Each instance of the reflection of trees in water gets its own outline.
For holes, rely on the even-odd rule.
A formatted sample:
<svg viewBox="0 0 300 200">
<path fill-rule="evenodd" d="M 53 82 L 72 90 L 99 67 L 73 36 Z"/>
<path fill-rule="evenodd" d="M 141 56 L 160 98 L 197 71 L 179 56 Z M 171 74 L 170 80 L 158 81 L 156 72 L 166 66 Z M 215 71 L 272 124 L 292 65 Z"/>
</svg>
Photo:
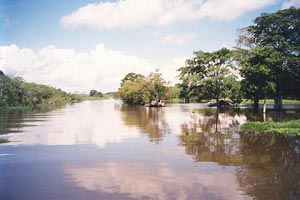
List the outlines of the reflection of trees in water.
<svg viewBox="0 0 300 200">
<path fill-rule="evenodd" d="M 257 112 L 254 111 L 250 109 L 245 109 L 242 111 L 247 118 L 248 121 L 272 121 L 276 122 L 280 121 L 289 120 L 300 119 L 300 114 L 299 110 L 284 110 L 280 112 L 272 111 L 267 111 L 265 115 L 263 115 L 261 110 L 260 110 Z"/>
<path fill-rule="evenodd" d="M 254 134 L 240 133 L 240 139 L 241 143 L 240 148 L 240 152 L 243 157 L 243 164 L 238 170 L 237 175 L 240 186 L 243 191 L 257 199 L 300 199 L 300 137 L 291 137 L 278 134 Z"/>
<path fill-rule="evenodd" d="M 39 121 L 43 121 L 43 113 L 48 112 L 54 109 L 55 108 L 48 107 L 44 107 L 46 108 L 37 108 L 33 110 L 28 109 L 20 110 L 14 110 L 2 112 L 0 114 L 0 135 L 2 134 L 17 133 L 21 131 L 20 129 L 27 126 L 32 126 L 29 122 Z"/>
<path fill-rule="evenodd" d="M 150 141 L 155 141 L 153 142 L 159 143 L 162 139 L 162 138 L 169 130 L 169 128 L 165 118 L 165 113 L 164 108 L 151 108 L 140 106 L 123 106 L 119 109 L 122 111 L 122 118 L 124 122 L 126 125 L 135 127 L 139 128 L 142 133 L 146 133 L 150 139 Z"/>
<path fill-rule="evenodd" d="M 241 160 L 239 152 L 239 136 L 237 132 L 239 129 L 239 124 L 244 123 L 245 119 L 245 116 L 229 112 L 218 113 L 215 110 L 213 114 L 210 110 L 203 110 L 199 113 L 191 113 L 191 123 L 181 125 L 182 133 L 183 133 L 180 137 L 180 144 L 184 146 L 188 155 L 192 155 L 194 159 L 198 161 L 217 162 L 223 165 L 239 165 Z"/>
<path fill-rule="evenodd" d="M 232 165 L 237 166 L 237 178 L 240 185 L 240 189 L 256 199 L 300 199 L 300 137 L 292 137 L 275 134 L 267 134 L 239 133 L 239 123 L 243 122 L 243 119 L 229 113 L 223 113 L 223 116 L 226 120 L 222 119 L 222 114 L 219 116 L 219 120 L 215 117 L 199 113 L 195 116 L 192 115 L 190 124 L 184 124 L 181 126 L 182 132 L 180 139 L 180 144 L 185 147 L 186 154 L 193 156 L 196 161 L 207 162 L 215 162 L 222 165 Z M 214 128 L 216 121 L 219 125 L 219 129 L 215 132 Z"/>
<path fill-rule="evenodd" d="M 224 110 L 220 112 L 215 109 L 202 109 L 196 112 L 192 112 L 190 115 L 190 123 L 188 124 L 182 124 L 181 126 L 182 132 L 203 132 L 212 133 L 217 132 L 225 134 L 229 131 L 233 132 L 235 131 L 239 131 L 239 125 L 246 122 L 246 116 L 230 110 L 226 111 L 224 111 Z"/>
</svg>

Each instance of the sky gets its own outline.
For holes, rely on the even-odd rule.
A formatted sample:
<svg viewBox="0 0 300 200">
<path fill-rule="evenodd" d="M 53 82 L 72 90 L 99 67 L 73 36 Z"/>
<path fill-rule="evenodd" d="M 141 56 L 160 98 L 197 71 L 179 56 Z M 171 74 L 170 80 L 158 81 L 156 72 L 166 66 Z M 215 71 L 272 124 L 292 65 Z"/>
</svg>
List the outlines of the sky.
<svg viewBox="0 0 300 200">
<path fill-rule="evenodd" d="M 54 86 L 69 92 L 87 93 L 92 89 L 104 92 L 118 91 L 121 79 L 129 72 L 140 73 L 146 75 L 158 69 L 170 84 L 175 84 L 178 80 L 178 74 L 177 69 L 183 66 L 186 59 L 193 56 L 193 52 L 198 50 L 209 51 L 217 50 L 223 47 L 232 48 L 236 45 L 237 33 L 239 29 L 253 24 L 253 20 L 263 12 L 271 13 L 291 6 L 300 7 L 300 0 L 162 0 L 42 0 L 0 0 L 0 70 L 10 76 L 21 77 L 28 81 Z"/>
</svg>

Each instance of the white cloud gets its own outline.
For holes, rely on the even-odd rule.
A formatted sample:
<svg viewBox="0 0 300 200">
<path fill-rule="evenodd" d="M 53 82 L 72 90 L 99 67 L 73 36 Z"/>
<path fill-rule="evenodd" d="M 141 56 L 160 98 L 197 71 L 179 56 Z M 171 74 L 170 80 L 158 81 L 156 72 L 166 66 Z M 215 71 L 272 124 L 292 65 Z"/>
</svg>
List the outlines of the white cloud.
<svg viewBox="0 0 300 200">
<path fill-rule="evenodd" d="M 112 91 L 116 91 L 120 85 L 120 81 L 127 73 L 131 72 L 140 73 L 146 75 L 153 71 L 159 66 L 162 72 L 167 74 L 166 80 L 174 80 L 176 70 L 181 66 L 176 62 L 170 61 L 171 63 L 167 65 L 162 65 L 151 63 L 145 59 L 135 56 L 126 54 L 120 51 L 108 48 L 101 44 L 95 46 L 95 48 L 86 52 L 78 52 L 72 49 L 64 49 L 53 46 L 48 46 L 37 51 L 27 48 L 20 48 L 16 45 L 4 46 L 0 46 L 0 70 L 7 74 L 21 77 L 28 81 L 55 86 L 71 92 L 87 92 L 91 89 L 96 89 L 105 92 Z"/>
<path fill-rule="evenodd" d="M 194 41 L 195 37 L 195 34 L 192 33 L 182 34 L 175 33 L 173 34 L 164 35 L 164 36 L 160 38 L 160 41 L 165 44 L 180 45 L 185 45 L 189 44 Z"/>
<path fill-rule="evenodd" d="M 276 3 L 276 0 L 250 0 L 252 1 L 246 0 L 208 0 L 203 3 L 203 4 L 199 10 L 200 16 L 206 17 L 210 17 L 217 20 L 222 20 L 227 21 L 232 20 L 245 13 L 254 10 L 268 6 Z"/>
<path fill-rule="evenodd" d="M 53 46 L 48 46 L 38 51 L 34 51 L 26 48 L 20 48 L 16 45 L 4 46 L 0 46 L 0 69 L 9 74 L 22 77 L 28 81 L 46 84 L 61 88 L 70 91 L 83 91 L 87 92 L 91 89 L 106 90 L 104 91 L 116 90 L 119 86 L 120 81 L 128 72 L 149 73 L 152 69 L 152 65 L 146 60 L 135 56 L 127 55 L 119 51 L 106 48 L 102 43 L 88 52 L 77 52 L 72 49 L 60 49 Z"/>
<path fill-rule="evenodd" d="M 219 20 L 231 20 L 247 12 L 277 3 L 276 0 L 253 0 L 249 1 L 245 0 L 167 0 L 120 0 L 115 2 L 105 2 L 89 4 L 78 9 L 60 19 L 61 23 L 70 27 L 82 27 L 80 26 L 103 29 L 122 28 L 127 28 L 140 27 L 147 24 L 153 24 L 162 26 L 182 21 L 192 21 L 206 17 L 210 17 Z"/>
<path fill-rule="evenodd" d="M 287 0 L 283 1 L 282 5 L 282 9 L 286 9 L 292 7 L 293 6 L 299 8 L 300 6 L 300 0 Z"/>
</svg>

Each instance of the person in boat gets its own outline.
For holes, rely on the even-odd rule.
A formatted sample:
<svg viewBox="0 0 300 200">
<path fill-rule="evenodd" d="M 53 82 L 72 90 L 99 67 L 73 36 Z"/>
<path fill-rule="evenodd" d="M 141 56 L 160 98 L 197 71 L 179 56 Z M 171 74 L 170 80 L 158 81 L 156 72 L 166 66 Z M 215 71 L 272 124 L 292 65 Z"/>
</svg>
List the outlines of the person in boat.
<svg viewBox="0 0 300 200">
<path fill-rule="evenodd" d="M 158 106 L 163 106 L 163 102 L 160 98 L 158 101 Z"/>
<path fill-rule="evenodd" d="M 151 106 L 153 106 L 157 105 L 157 101 L 154 99 L 152 99 L 150 103 Z"/>
</svg>

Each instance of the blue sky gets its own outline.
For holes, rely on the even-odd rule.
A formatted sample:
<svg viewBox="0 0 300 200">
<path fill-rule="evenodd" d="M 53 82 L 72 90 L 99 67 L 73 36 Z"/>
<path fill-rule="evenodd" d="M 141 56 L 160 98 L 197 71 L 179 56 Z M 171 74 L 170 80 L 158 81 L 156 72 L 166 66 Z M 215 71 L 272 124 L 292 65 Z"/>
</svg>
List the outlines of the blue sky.
<svg viewBox="0 0 300 200">
<path fill-rule="evenodd" d="M 210 51 L 225 47 L 232 48 L 235 44 L 237 30 L 252 24 L 253 19 L 263 12 L 273 12 L 291 5 L 300 6 L 300 0 L 283 1 L 277 0 L 255 0 L 251 1 L 233 0 L 133 0 L 114 1 L 68 0 L 0 0 L 0 44 L 1 48 L 0 69 L 11 75 L 23 77 L 27 80 L 56 86 L 72 92 L 76 91 L 85 92 L 92 88 L 105 91 L 117 90 L 121 78 L 128 72 L 135 70 L 140 73 L 148 73 L 158 67 L 168 80 L 176 83 L 176 71 L 184 62 L 185 58 L 192 56 L 192 52 L 196 50 Z M 64 80 L 72 74 L 78 78 L 71 81 Z M 84 70 L 88 71 L 92 74 L 86 73 L 82 74 Z"/>
</svg>

